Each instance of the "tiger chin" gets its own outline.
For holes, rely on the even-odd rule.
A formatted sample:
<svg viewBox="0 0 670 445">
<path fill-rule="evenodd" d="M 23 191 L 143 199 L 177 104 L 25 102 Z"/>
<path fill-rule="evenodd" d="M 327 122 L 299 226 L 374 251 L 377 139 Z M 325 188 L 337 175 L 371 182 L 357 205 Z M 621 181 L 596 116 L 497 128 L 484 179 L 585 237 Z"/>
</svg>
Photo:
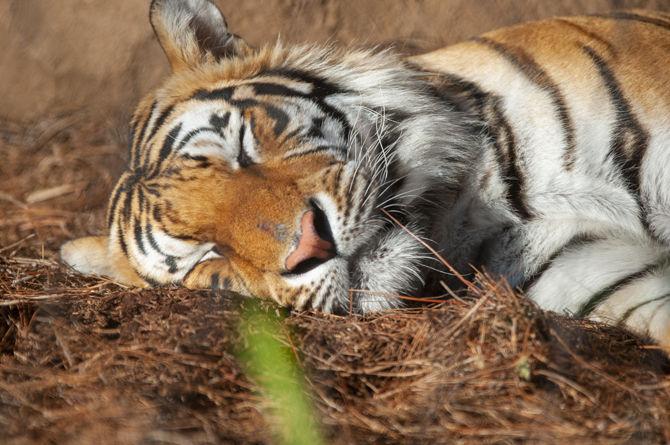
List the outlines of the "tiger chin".
<svg viewBox="0 0 670 445">
<path fill-rule="evenodd" d="M 179 284 L 193 289 L 214 288 L 271 299 L 297 309 L 364 313 L 403 306 L 400 295 L 419 295 L 440 266 L 425 246 L 433 246 L 464 274 L 474 265 L 506 278 L 543 308 L 621 325 L 670 345 L 670 169 L 662 167 L 670 158 L 670 75 L 658 64 L 669 57 L 670 15 L 633 10 L 600 16 L 559 18 L 507 28 L 433 52 L 403 59 L 392 51 L 275 44 L 254 49 L 230 31 L 220 10 L 207 0 L 153 0 L 149 20 L 173 70 L 170 78 L 140 102 L 131 122 L 131 157 L 111 196 L 108 211 L 108 235 L 83 238 L 66 243 L 60 251 L 63 261 L 80 272 L 108 276 L 125 284 L 140 286 Z"/>
</svg>

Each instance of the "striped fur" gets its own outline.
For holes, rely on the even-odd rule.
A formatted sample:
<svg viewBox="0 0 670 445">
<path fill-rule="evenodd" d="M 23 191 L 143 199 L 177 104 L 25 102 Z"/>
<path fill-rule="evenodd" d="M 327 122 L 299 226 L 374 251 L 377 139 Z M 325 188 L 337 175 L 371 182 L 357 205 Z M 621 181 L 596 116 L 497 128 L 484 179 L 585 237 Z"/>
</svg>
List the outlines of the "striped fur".
<svg viewBox="0 0 670 445">
<path fill-rule="evenodd" d="M 193 288 L 217 288 L 274 299 L 284 305 L 335 312 L 349 309 L 364 312 L 401 306 L 398 294 L 419 293 L 438 265 L 419 243 L 385 217 L 381 208 L 401 219 L 414 233 L 429 240 L 464 274 L 474 265 L 506 278 L 544 308 L 622 325 L 670 345 L 670 169 L 670 78 L 664 67 L 670 49 L 670 15 L 640 11 L 555 19 L 503 29 L 466 42 L 404 60 L 390 52 L 276 45 L 254 50 L 228 31 L 223 15 L 207 0 L 154 0 L 151 21 L 175 73 L 141 103 L 131 123 L 133 138 L 129 165 L 111 196 L 109 211 L 109 236 L 78 239 L 62 247 L 63 260 L 83 272 L 104 274 L 135 285 L 181 284 Z M 302 272 L 288 272 L 283 263 L 296 245 L 304 211 L 317 207 L 337 247 L 337 257 Z"/>
</svg>

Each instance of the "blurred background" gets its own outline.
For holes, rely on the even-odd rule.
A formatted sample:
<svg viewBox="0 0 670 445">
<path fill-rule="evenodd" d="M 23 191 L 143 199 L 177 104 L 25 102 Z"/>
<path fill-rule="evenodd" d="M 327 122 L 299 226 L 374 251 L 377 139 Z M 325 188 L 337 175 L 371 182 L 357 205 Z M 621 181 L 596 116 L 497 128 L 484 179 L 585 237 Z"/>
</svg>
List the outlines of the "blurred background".
<svg viewBox="0 0 670 445">
<path fill-rule="evenodd" d="M 148 0 L 0 0 L 0 42 L 4 43 L 0 56 L 0 95 L 2 102 L 0 118 L 27 123 L 45 116 L 84 110 L 90 118 L 112 118 L 120 123 L 124 122 L 138 98 L 159 81 L 167 72 L 167 67 L 148 22 Z M 430 49 L 445 44 L 468 38 L 497 27 L 550 16 L 602 12 L 613 9 L 637 7 L 670 10 L 670 0 L 392 0 L 216 0 L 232 30 L 254 45 L 274 40 L 279 35 L 288 42 L 318 42 L 333 40 L 346 45 L 353 42 L 365 44 L 386 43 L 399 40 Z"/>
</svg>

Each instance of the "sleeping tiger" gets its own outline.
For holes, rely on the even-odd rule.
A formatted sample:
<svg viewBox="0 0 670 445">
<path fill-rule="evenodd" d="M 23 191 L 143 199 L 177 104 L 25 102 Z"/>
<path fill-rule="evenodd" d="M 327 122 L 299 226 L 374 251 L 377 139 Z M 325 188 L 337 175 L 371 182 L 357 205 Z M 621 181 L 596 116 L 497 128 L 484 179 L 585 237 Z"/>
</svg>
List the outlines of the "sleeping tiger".
<svg viewBox="0 0 670 445">
<path fill-rule="evenodd" d="M 264 297 L 293 308 L 366 313 L 402 306 L 400 295 L 419 295 L 428 281 L 444 272 L 426 246 L 434 247 L 463 275 L 477 267 L 509 280 L 543 308 L 620 325 L 670 345 L 670 73 L 670 14 L 636 11 L 546 20 L 498 30 L 456 45 L 404 59 L 392 51 L 275 44 L 254 49 L 230 31 L 220 10 L 207 0 L 153 0 L 149 19 L 174 72 L 168 80 L 141 102 L 131 122 L 132 142 L 129 164 L 112 193 L 108 211 L 108 236 L 85 237 L 63 245 L 62 260 L 80 272 L 105 275 L 129 285 L 148 286 L 176 283 L 191 288 L 225 289 L 246 295 Z"/>
</svg>

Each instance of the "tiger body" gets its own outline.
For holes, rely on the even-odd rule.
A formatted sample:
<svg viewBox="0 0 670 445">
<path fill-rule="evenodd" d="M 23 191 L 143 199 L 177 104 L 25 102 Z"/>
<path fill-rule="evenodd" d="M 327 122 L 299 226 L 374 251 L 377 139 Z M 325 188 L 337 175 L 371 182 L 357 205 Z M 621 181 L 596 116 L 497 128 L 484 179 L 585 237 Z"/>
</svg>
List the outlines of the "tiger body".
<svg viewBox="0 0 670 445">
<path fill-rule="evenodd" d="M 520 287 L 543 308 L 624 325 L 667 341 L 670 330 L 670 273 L 669 267 L 670 217 L 670 77 L 663 68 L 670 57 L 670 17 L 638 10 L 599 17 L 559 18 L 500 30 L 469 41 L 411 59 L 423 69 L 442 74 L 462 89 L 485 124 L 492 144 L 481 153 L 477 166 L 454 205 L 447 210 L 442 220 L 447 222 L 440 243 L 448 259 L 464 271 L 472 264 L 507 278 L 511 285 Z"/>
<path fill-rule="evenodd" d="M 229 31 L 221 13 L 206 0 L 157 0 L 152 3 L 152 24 L 174 70 L 173 76 L 140 104 L 131 124 L 133 137 L 129 169 L 122 175 L 109 203 L 109 236 L 81 238 L 63 246 L 62 259 L 82 272 L 106 275 L 136 286 L 175 283 L 194 288 L 217 288 L 263 297 L 300 309 L 367 312 L 402 306 L 398 295 L 420 293 L 432 274 L 448 282 L 433 257 L 415 237 L 422 237 L 464 275 L 474 266 L 504 277 L 544 308 L 619 324 L 670 345 L 670 172 L 665 167 L 670 159 L 670 78 L 663 66 L 670 55 L 670 16 L 640 11 L 588 17 L 559 18 L 502 29 L 473 40 L 403 60 L 388 51 L 340 50 L 310 46 L 289 48 L 279 45 L 253 50 Z M 393 215 L 404 223 L 401 228 L 384 215 Z"/>
</svg>

